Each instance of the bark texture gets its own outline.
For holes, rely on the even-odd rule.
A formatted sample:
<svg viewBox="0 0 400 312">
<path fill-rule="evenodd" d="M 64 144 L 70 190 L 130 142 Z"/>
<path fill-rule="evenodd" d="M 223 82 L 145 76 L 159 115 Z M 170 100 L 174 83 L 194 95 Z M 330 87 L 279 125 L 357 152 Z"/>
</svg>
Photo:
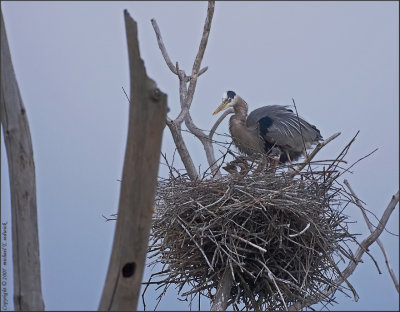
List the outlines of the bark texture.
<svg viewBox="0 0 400 312">
<path fill-rule="evenodd" d="M 1 99 L 0 103 L 1 119 L 8 161 L 11 197 L 12 221 L 12 239 L 14 286 L 14 309 L 18 311 L 45 310 L 42 296 L 37 214 L 35 169 L 31 137 L 26 111 L 21 96 L 13 66 L 2 13 L 1 16 Z"/>
</svg>

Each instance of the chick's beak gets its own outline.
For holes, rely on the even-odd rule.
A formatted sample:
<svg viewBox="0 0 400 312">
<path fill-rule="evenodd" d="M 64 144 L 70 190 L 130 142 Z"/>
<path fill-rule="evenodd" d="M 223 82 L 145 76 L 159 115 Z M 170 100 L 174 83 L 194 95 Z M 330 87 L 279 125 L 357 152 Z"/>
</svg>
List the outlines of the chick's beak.
<svg viewBox="0 0 400 312">
<path fill-rule="evenodd" d="M 218 108 L 214 111 L 213 115 L 214 115 L 223 110 L 227 108 L 229 103 L 228 101 L 223 101 Z"/>
</svg>

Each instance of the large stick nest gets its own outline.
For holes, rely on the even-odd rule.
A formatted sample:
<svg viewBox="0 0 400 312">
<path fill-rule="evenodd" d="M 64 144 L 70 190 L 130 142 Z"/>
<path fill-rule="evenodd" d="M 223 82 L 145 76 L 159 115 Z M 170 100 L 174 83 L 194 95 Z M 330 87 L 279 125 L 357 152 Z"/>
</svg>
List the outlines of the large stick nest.
<svg viewBox="0 0 400 312">
<path fill-rule="evenodd" d="M 340 275 L 338 263 L 353 258 L 347 243 L 356 239 L 348 232 L 347 217 L 342 212 L 350 200 L 336 179 L 344 171 L 339 166 L 347 150 L 335 160 L 326 162 L 322 170 L 317 170 L 321 165 L 309 164 L 301 173 L 295 174 L 287 168 L 275 170 L 269 169 L 260 171 L 243 159 L 243 163 L 248 169 L 241 173 L 231 174 L 220 179 L 205 179 L 193 182 L 185 175 L 172 175 L 167 179 L 160 179 L 157 191 L 150 252 L 153 262 L 163 264 L 162 270 L 153 274 L 147 284 L 156 284 L 163 290 L 160 299 L 170 285 L 176 285 L 181 293 L 184 286 L 189 284 L 190 290 L 181 295 L 191 298 L 195 295 L 203 295 L 212 299 L 225 270 L 229 269 L 233 277 L 230 303 L 235 310 L 243 302 L 246 309 L 276 310 L 285 309 L 293 303 L 319 294 L 327 287 L 336 287 L 332 281 Z M 321 301 L 330 302 L 333 298 L 326 298 Z"/>
</svg>

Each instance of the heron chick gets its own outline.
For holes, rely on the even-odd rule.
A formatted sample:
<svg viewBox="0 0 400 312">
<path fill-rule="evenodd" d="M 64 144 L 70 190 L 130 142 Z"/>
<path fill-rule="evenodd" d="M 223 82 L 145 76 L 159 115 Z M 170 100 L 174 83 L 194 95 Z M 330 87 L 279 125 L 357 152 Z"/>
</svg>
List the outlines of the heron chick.
<svg viewBox="0 0 400 312">
<path fill-rule="evenodd" d="M 230 118 L 229 129 L 234 143 L 241 152 L 251 156 L 259 154 L 270 156 L 279 156 L 279 162 L 284 163 L 294 161 L 305 155 L 305 148 L 307 149 L 318 143 L 322 138 L 320 132 L 317 128 L 298 116 L 290 109 L 286 106 L 274 105 L 261 107 L 253 111 L 247 116 L 248 112 L 248 105 L 242 98 L 233 91 L 228 91 L 223 94 L 222 104 L 214 111 L 214 115 L 223 110 L 232 107 L 234 111 L 234 115 Z"/>
</svg>

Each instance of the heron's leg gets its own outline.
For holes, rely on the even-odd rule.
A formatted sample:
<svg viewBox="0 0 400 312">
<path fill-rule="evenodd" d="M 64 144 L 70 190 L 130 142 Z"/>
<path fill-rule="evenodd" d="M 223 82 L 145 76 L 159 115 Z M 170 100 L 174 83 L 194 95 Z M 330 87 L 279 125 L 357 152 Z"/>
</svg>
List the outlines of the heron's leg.
<svg viewBox="0 0 400 312">
<path fill-rule="evenodd" d="M 239 173 L 242 175 L 246 175 L 250 170 L 249 166 L 247 162 L 241 162 L 243 163 L 239 163 L 238 166 L 240 169 Z"/>
<path fill-rule="evenodd" d="M 256 169 L 255 168 L 255 172 L 260 172 L 264 170 L 267 166 L 267 159 L 266 155 L 262 154 L 260 158 L 260 161 Z"/>
<path fill-rule="evenodd" d="M 233 162 L 229 162 L 226 166 L 222 167 L 224 170 L 231 174 L 239 173 L 238 172 L 238 171 L 236 167 L 236 164 L 232 161 Z"/>
<path fill-rule="evenodd" d="M 290 164 L 290 166 L 293 166 L 290 156 L 288 152 L 289 151 L 285 151 L 285 152 Z"/>
<path fill-rule="evenodd" d="M 288 151 L 285 151 L 287 157 L 289 161 L 288 171 L 290 171 L 295 172 L 296 170 L 294 167 L 289 154 Z"/>
<path fill-rule="evenodd" d="M 275 172 L 279 164 L 279 162 L 280 156 L 270 156 L 269 159 L 269 165 L 270 163 L 269 169 L 274 172 Z"/>
<path fill-rule="evenodd" d="M 308 162 L 308 156 L 306 150 L 303 150 L 303 155 L 305 159 L 305 162 Z"/>
<path fill-rule="evenodd" d="M 274 145 L 269 150 L 266 156 L 268 160 L 269 164 L 269 169 L 275 172 L 277 167 L 278 167 L 280 160 L 280 158 L 283 152 L 280 148 Z"/>
</svg>

